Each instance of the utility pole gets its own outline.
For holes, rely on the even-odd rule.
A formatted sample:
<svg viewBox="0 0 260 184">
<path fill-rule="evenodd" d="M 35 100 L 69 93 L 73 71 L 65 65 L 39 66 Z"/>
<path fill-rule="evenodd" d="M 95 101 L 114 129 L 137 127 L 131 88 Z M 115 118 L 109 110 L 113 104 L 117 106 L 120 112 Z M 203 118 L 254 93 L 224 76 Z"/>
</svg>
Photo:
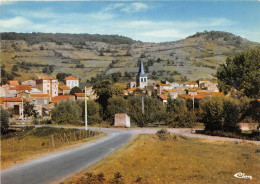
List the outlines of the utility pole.
<svg viewBox="0 0 260 184">
<path fill-rule="evenodd" d="M 143 94 L 142 97 L 142 114 L 144 114 L 144 103 Z"/>
<path fill-rule="evenodd" d="M 193 95 L 193 110 L 194 108 L 194 93 Z"/>
<path fill-rule="evenodd" d="M 86 86 L 85 88 L 85 130 L 87 130 L 87 104 L 86 91 Z"/>
<path fill-rule="evenodd" d="M 24 119 L 24 113 L 23 100 L 23 96 L 22 98 L 22 122 Z"/>
</svg>

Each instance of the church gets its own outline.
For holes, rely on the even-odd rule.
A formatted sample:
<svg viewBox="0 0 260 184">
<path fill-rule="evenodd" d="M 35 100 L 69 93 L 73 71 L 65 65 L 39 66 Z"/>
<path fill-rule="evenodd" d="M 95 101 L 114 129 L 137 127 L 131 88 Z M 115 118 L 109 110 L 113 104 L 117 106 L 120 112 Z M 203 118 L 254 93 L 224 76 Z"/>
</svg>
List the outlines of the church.
<svg viewBox="0 0 260 184">
<path fill-rule="evenodd" d="M 140 66 L 137 78 L 137 87 L 144 88 L 147 86 L 148 86 L 148 81 L 146 73 L 144 71 L 143 63 L 141 60 L 140 65 Z"/>
</svg>

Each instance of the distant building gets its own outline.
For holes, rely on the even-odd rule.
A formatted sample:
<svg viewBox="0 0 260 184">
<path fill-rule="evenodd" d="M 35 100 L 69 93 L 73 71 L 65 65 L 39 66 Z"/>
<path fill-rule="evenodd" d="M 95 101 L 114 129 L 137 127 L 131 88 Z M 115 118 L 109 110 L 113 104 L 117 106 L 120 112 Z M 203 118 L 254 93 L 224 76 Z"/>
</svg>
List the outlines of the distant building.
<svg viewBox="0 0 260 184">
<path fill-rule="evenodd" d="M 48 94 L 30 94 L 29 96 L 32 101 L 36 104 L 47 105 L 49 104 L 51 100 L 51 96 Z"/>
<path fill-rule="evenodd" d="M 52 97 L 58 96 L 58 80 L 54 78 L 46 77 L 42 77 L 44 78 L 38 79 L 36 81 L 36 88 L 42 91 L 43 94 L 48 94 Z"/>
<path fill-rule="evenodd" d="M 26 80 L 28 81 L 24 81 L 23 80 L 22 85 L 35 86 L 36 86 L 36 81 L 34 80 Z"/>
<path fill-rule="evenodd" d="M 13 87 L 20 84 L 18 83 L 20 82 L 16 81 L 12 80 L 14 81 L 9 80 L 11 81 L 8 82 L 9 86 Z"/>
<path fill-rule="evenodd" d="M 140 65 L 139 72 L 137 78 L 137 86 L 141 88 L 146 88 L 144 87 L 148 86 L 148 82 L 146 73 L 144 71 L 143 63 L 141 60 Z"/>
<path fill-rule="evenodd" d="M 165 106 L 166 104 L 167 106 L 167 101 L 168 97 L 164 95 L 157 95 L 160 101 L 161 100 Z"/>
<path fill-rule="evenodd" d="M 119 113 L 121 114 L 115 114 L 114 126 L 117 127 L 125 127 L 129 128 L 130 126 L 130 118 L 127 114 L 123 113 Z"/>
<path fill-rule="evenodd" d="M 65 85 L 59 85 L 58 89 L 60 89 L 58 91 L 59 95 L 63 95 L 70 94 L 71 89 L 67 86 Z"/>
<path fill-rule="evenodd" d="M 64 80 L 66 84 L 66 86 L 67 86 L 71 89 L 74 87 L 79 87 L 79 79 L 72 76 L 69 76 L 64 79 Z"/>
</svg>

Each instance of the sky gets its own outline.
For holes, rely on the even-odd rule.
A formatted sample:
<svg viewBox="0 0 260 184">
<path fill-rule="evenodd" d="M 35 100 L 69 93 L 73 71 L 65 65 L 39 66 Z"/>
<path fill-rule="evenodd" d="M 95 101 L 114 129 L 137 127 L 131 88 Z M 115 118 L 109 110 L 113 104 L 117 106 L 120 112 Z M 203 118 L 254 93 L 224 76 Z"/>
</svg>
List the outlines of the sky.
<svg viewBox="0 0 260 184">
<path fill-rule="evenodd" d="M 69 1 L 1 1 L 0 8 L 0 32 L 19 32 L 28 33 L 33 32 L 56 33 L 78 33 L 101 34 L 114 34 L 126 36 L 136 40 L 140 40 L 146 42 L 157 42 L 174 41 L 183 39 L 198 32 L 209 31 L 213 30 L 229 32 L 255 42 L 260 42 L 260 0 L 236 1 L 213 1 L 215 0 L 189 1 L 185 0 L 181 1 L 149 1 Z"/>
</svg>

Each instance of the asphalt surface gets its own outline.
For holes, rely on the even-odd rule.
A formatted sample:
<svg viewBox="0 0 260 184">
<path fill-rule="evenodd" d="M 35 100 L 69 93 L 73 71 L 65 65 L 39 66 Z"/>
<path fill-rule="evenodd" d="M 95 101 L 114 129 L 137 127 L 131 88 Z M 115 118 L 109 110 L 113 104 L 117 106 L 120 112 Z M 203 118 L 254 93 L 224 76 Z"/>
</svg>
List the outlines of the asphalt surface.
<svg viewBox="0 0 260 184">
<path fill-rule="evenodd" d="M 1 184 L 35 184 L 50 183 L 54 181 L 58 181 L 62 178 L 64 178 L 87 167 L 101 159 L 130 140 L 134 134 L 124 132 L 118 133 L 112 132 L 108 136 L 97 141 L 96 142 L 87 144 L 78 148 L 73 149 L 56 153 L 21 165 L 5 170 L 1 174 Z"/>
</svg>

